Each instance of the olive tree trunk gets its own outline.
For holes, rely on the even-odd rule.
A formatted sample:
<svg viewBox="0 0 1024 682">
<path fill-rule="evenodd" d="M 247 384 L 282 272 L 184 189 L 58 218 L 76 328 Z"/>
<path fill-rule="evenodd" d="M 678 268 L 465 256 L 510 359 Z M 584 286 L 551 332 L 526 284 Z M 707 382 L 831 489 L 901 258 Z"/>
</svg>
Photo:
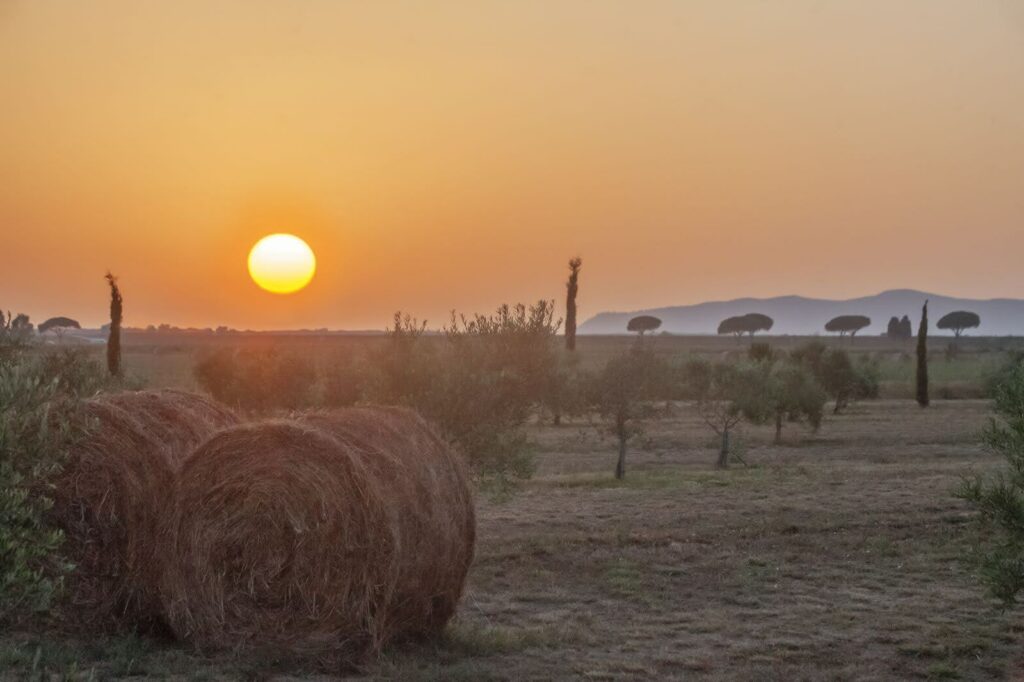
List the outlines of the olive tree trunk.
<svg viewBox="0 0 1024 682">
<path fill-rule="evenodd" d="M 627 447 L 627 443 L 628 439 L 624 432 L 620 432 L 618 438 L 619 449 L 617 462 L 615 470 L 615 478 L 618 480 L 623 480 L 625 473 L 625 467 Z"/>
<path fill-rule="evenodd" d="M 716 468 L 723 469 L 728 468 L 729 464 L 730 440 L 730 432 L 728 426 L 721 431 L 721 445 L 719 455 L 716 464 Z"/>
</svg>

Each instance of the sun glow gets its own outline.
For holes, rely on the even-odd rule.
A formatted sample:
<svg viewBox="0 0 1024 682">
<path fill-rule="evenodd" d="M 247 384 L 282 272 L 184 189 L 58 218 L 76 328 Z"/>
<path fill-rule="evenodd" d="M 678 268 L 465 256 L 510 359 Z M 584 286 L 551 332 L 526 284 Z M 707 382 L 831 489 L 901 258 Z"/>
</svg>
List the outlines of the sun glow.
<svg viewBox="0 0 1024 682">
<path fill-rule="evenodd" d="M 313 251 L 305 241 L 291 234 L 278 233 L 269 235 L 259 240 L 250 251 L 248 258 L 248 270 L 254 282 L 262 288 L 273 293 L 286 294 L 297 292 L 307 286 L 314 276 L 316 269 L 316 260 Z"/>
</svg>

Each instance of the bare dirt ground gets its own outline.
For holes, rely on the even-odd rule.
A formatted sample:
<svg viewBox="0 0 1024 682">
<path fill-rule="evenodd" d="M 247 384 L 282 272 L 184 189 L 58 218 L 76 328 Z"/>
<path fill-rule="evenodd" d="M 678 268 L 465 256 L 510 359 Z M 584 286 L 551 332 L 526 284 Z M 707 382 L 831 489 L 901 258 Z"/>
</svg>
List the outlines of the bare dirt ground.
<svg viewBox="0 0 1024 682">
<path fill-rule="evenodd" d="M 740 439 L 746 465 L 714 471 L 714 438 L 685 405 L 673 406 L 671 416 L 652 423 L 630 455 L 625 482 L 613 481 L 614 445 L 585 423 L 533 427 L 539 446 L 537 475 L 522 491 L 503 501 L 480 497 L 477 556 L 459 617 L 443 644 L 395 650 L 361 672 L 363 678 L 496 680 L 587 679 L 798 680 L 1015 679 L 1021 676 L 1021 619 L 988 601 L 963 558 L 974 535 L 970 512 L 950 494 L 964 474 L 989 470 L 999 463 L 976 444 L 989 412 L 984 401 L 939 401 L 925 411 L 908 401 L 876 401 L 855 405 L 813 435 L 797 424 L 787 425 L 785 446 L 770 446 L 771 429 L 746 427 Z M 257 662 L 201 658 L 179 649 L 134 642 L 116 653 L 55 650 L 20 641 L 0 641 L 0 669 L 13 678 L 36 658 L 35 668 L 45 670 L 53 658 L 84 678 L 135 675 L 189 679 L 292 679 L 309 676 L 279 664 L 271 675 Z"/>
</svg>

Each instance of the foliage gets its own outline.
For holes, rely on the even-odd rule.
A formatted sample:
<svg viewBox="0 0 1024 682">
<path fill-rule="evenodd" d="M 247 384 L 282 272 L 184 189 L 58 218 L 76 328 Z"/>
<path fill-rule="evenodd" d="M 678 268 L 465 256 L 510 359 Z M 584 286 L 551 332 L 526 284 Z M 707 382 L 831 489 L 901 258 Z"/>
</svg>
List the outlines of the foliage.
<svg viewBox="0 0 1024 682">
<path fill-rule="evenodd" d="M 954 311 L 943 316 L 936 325 L 938 329 L 946 330 L 950 330 L 954 332 L 955 337 L 959 337 L 965 329 L 976 328 L 980 325 L 980 317 L 975 313 L 968 311 Z"/>
<path fill-rule="evenodd" d="M 68 348 L 41 354 L 35 360 L 35 369 L 43 383 L 56 382 L 58 393 L 75 397 L 88 397 L 120 383 L 112 383 L 111 378 L 105 374 L 99 363 L 88 355 L 85 350 L 77 348 Z"/>
<path fill-rule="evenodd" d="M 568 264 L 570 272 L 567 283 L 565 333 L 565 348 L 569 351 L 574 351 L 576 346 L 577 312 L 578 278 L 582 263 L 582 258 L 576 257 L 570 260 Z"/>
<path fill-rule="evenodd" d="M 77 396 L 89 393 L 94 371 L 74 367 L 83 357 L 77 354 L 63 355 L 56 361 L 19 354 L 0 361 L 0 624 L 9 625 L 20 623 L 52 608 L 60 593 L 65 576 L 73 567 L 59 554 L 64 535 L 50 524 L 47 515 L 53 504 L 50 483 L 61 467 L 76 434 L 71 425 L 78 422 L 72 417 L 78 405 Z M 52 374 L 62 368 L 66 373 Z"/>
<path fill-rule="evenodd" d="M 557 353 L 552 369 L 544 383 L 542 394 L 540 398 L 541 407 L 551 418 L 555 427 L 561 424 L 563 417 L 575 417 L 583 414 L 586 409 L 586 388 L 591 377 L 580 367 L 579 355 L 569 352 Z"/>
<path fill-rule="evenodd" d="M 744 334 L 748 334 L 752 336 L 759 331 L 767 331 L 771 329 L 774 323 L 773 319 L 769 316 L 758 313 L 749 313 L 744 315 L 729 317 L 722 321 L 719 325 L 717 331 L 718 335 L 727 334 L 733 334 L 738 337 Z"/>
<path fill-rule="evenodd" d="M 80 325 L 76 320 L 66 317 L 54 317 L 46 320 L 38 326 L 38 331 L 41 335 L 52 329 L 59 332 L 60 330 L 70 328 L 81 329 Z"/>
<path fill-rule="evenodd" d="M 984 435 L 984 441 L 991 450 L 1004 457 L 1008 465 L 1006 469 L 988 478 L 977 477 L 965 481 L 957 494 L 980 512 L 981 522 L 986 532 L 981 564 L 982 577 L 992 594 L 1007 604 L 1013 604 L 1024 585 L 1024 364 L 1012 367 L 996 389 L 993 405 L 999 419 L 992 419 Z"/>
<path fill-rule="evenodd" d="M 21 314 L 14 316 L 9 312 L 5 315 L 0 309 L 0 361 L 11 358 L 30 343 L 33 335 L 32 330 L 32 325 L 27 315 Z"/>
<path fill-rule="evenodd" d="M 591 378 L 587 392 L 588 401 L 608 423 L 608 430 L 618 441 L 618 456 L 615 472 L 616 479 L 624 479 L 626 454 L 629 441 L 642 433 L 642 420 L 650 415 L 653 411 L 647 399 L 651 393 L 651 388 L 665 369 L 662 362 L 648 350 L 639 345 L 626 352 L 610 359 L 601 372 Z"/>
<path fill-rule="evenodd" d="M 773 368 L 768 384 L 768 398 L 775 421 L 775 443 L 781 443 L 783 421 L 800 421 L 805 419 L 815 432 L 820 426 L 823 418 L 824 407 L 827 397 L 825 390 L 806 367 L 790 362 L 780 364 Z"/>
<path fill-rule="evenodd" d="M 493 315 L 455 316 L 439 337 L 424 338 L 425 325 L 399 313 L 385 343 L 368 358 L 367 395 L 372 402 L 409 405 L 439 426 L 446 437 L 464 453 L 481 481 L 502 490 L 533 474 L 533 458 L 522 427 L 546 394 L 551 394 L 550 380 L 556 369 L 555 338 L 561 322 L 554 320 L 553 301 L 541 301 L 531 306 L 501 306 Z"/>
<path fill-rule="evenodd" d="M 908 316 L 904 315 L 901 319 L 894 316 L 890 318 L 887 328 L 886 336 L 890 338 L 899 339 L 909 339 L 913 335 L 912 326 Z"/>
<path fill-rule="evenodd" d="M 194 368 L 194 374 L 199 384 L 219 401 L 237 408 L 254 411 L 263 411 L 275 409 L 296 409 L 308 406 L 313 400 L 312 390 L 317 375 L 311 360 L 298 354 L 284 352 L 274 347 L 264 348 L 230 348 L 218 349 L 201 357 Z"/>
<path fill-rule="evenodd" d="M 107 344 L 107 365 L 109 374 L 114 377 L 121 377 L 123 373 L 121 361 L 121 326 L 123 314 L 123 300 L 116 278 L 112 273 L 108 272 L 105 277 L 109 285 L 111 294 L 110 311 L 110 325 Z"/>
<path fill-rule="evenodd" d="M 750 344 L 748 351 L 748 357 L 751 361 L 758 362 L 772 362 L 775 358 L 775 353 L 771 345 L 766 342 L 755 342 Z"/>
<path fill-rule="evenodd" d="M 811 341 L 793 350 L 790 357 L 793 362 L 809 371 L 816 381 L 835 402 L 833 412 L 837 414 L 853 400 L 876 398 L 879 390 L 876 366 L 868 362 L 863 362 L 859 365 L 854 364 L 846 350 L 839 348 L 830 348 L 817 341 Z"/>
<path fill-rule="evenodd" d="M 631 332 L 636 332 L 641 336 L 650 331 L 654 331 L 660 327 L 662 322 L 659 318 L 648 315 L 642 315 L 631 318 L 627 324 L 627 330 Z"/>
<path fill-rule="evenodd" d="M 845 336 L 848 332 L 852 337 L 860 330 L 867 327 L 871 324 L 870 318 L 862 315 L 840 315 L 828 321 L 825 326 L 825 330 L 829 332 L 839 332 L 841 336 Z"/>
<path fill-rule="evenodd" d="M 768 380 L 770 369 L 766 363 L 747 363 L 733 364 L 724 362 L 712 363 L 699 359 L 690 361 L 685 367 L 684 376 L 697 400 L 699 417 L 722 439 L 716 466 L 720 468 L 728 468 L 731 449 L 730 438 L 732 430 L 745 418 L 757 423 L 763 423 L 772 413 Z"/>
<path fill-rule="evenodd" d="M 928 330 L 927 301 L 923 304 L 921 320 L 919 326 L 916 353 L 917 364 L 916 369 L 916 400 L 921 407 L 926 407 L 930 404 L 929 394 L 927 343 Z"/>
</svg>

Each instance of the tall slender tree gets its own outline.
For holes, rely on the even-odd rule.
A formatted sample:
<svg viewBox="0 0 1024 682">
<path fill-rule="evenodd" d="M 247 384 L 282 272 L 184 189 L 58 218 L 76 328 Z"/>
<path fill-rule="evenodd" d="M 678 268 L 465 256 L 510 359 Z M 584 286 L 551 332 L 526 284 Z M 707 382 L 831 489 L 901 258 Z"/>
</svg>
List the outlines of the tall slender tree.
<svg viewBox="0 0 1024 682">
<path fill-rule="evenodd" d="M 120 336 L 123 310 L 123 303 L 122 296 L 117 283 L 117 279 L 112 273 L 108 272 L 105 277 L 110 287 L 111 292 L 110 315 L 110 326 L 107 347 L 107 364 L 110 375 L 114 377 L 121 377 L 122 373 Z"/>
<path fill-rule="evenodd" d="M 917 345 L 916 398 L 921 407 L 927 407 L 929 403 L 927 344 L 928 325 L 927 308 L 927 299 L 922 308 L 922 315 L 919 327 Z"/>
<path fill-rule="evenodd" d="M 581 267 L 582 261 L 580 257 L 574 257 L 569 262 L 570 273 L 567 284 L 565 338 L 566 351 L 574 351 L 576 346 L 576 334 L 577 312 L 576 299 L 578 291 L 578 278 Z"/>
</svg>

